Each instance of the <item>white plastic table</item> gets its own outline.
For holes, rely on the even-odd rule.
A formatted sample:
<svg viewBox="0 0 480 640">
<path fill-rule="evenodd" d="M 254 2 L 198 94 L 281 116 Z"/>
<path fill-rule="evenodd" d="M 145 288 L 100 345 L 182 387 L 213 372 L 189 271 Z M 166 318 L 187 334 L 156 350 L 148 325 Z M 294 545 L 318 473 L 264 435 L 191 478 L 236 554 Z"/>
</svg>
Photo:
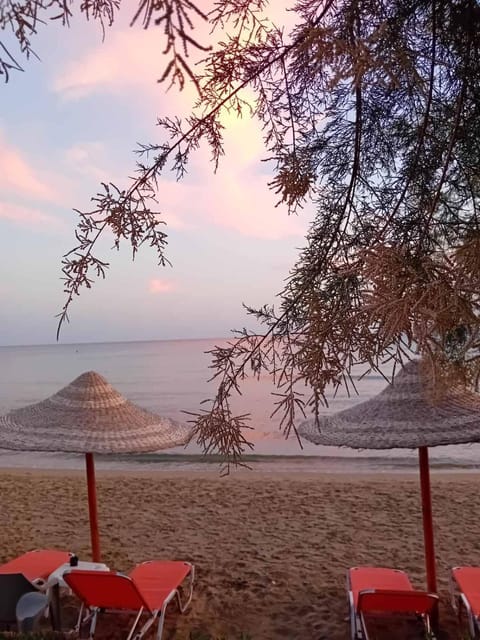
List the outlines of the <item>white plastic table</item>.
<svg viewBox="0 0 480 640">
<path fill-rule="evenodd" d="M 68 588 L 67 583 L 63 580 L 63 576 L 73 570 L 77 569 L 95 571 L 109 571 L 109 567 L 102 563 L 83 561 L 78 561 L 77 566 L 71 566 L 69 562 L 58 567 L 48 578 L 43 588 L 47 591 L 50 599 L 50 610 L 52 618 L 52 625 L 55 630 L 60 631 L 61 627 L 60 598 L 60 588 Z"/>
<path fill-rule="evenodd" d="M 44 588 L 49 589 L 55 586 L 64 588 L 68 588 L 68 586 L 63 579 L 63 575 L 77 569 L 81 570 L 98 571 L 109 571 L 109 567 L 105 564 L 101 563 L 84 561 L 78 561 L 77 566 L 71 566 L 70 563 L 66 563 L 60 566 L 52 573 L 50 575 L 47 580 Z"/>
</svg>

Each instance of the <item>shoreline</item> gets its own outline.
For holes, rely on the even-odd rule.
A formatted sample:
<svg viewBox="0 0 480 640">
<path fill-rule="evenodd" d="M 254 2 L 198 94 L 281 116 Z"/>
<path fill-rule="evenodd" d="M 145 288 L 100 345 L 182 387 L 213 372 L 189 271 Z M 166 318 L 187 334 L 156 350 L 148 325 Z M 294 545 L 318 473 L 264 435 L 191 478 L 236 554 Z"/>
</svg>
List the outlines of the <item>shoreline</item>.
<svg viewBox="0 0 480 640">
<path fill-rule="evenodd" d="M 266 454 L 246 455 L 243 459 L 247 472 L 264 474 L 329 475 L 374 475 L 378 474 L 395 475 L 408 475 L 418 473 L 418 457 L 415 453 L 408 456 L 371 455 L 365 456 L 348 455 L 344 456 L 332 455 L 307 456 Z M 95 467 L 99 471 L 147 473 L 154 472 L 189 472 L 212 474 L 218 473 L 222 465 L 221 456 L 205 456 L 201 454 L 158 453 L 156 454 L 95 454 Z M 66 454 L 52 452 L 11 451 L 0 449 L 0 469 L 10 469 L 77 470 L 84 470 L 84 454 Z M 441 459 L 430 453 L 430 469 L 432 474 L 470 474 L 480 473 L 480 450 L 477 456 L 473 453 L 464 459 L 451 456 Z M 235 473 L 245 473 L 242 467 L 239 471 L 232 467 Z"/>
<path fill-rule="evenodd" d="M 331 472 L 303 471 L 270 471 L 246 469 L 235 469 L 227 475 L 222 475 L 219 468 L 209 470 L 167 469 L 95 469 L 95 474 L 97 478 L 115 479 L 124 478 L 195 480 L 203 480 L 223 482 L 260 482 L 265 481 L 282 482 L 286 481 L 290 482 L 335 483 L 355 483 L 363 484 L 377 483 L 406 482 L 419 483 L 419 469 L 408 471 L 403 470 L 377 471 L 335 471 Z M 86 469 L 54 468 L 0 467 L 0 476 L 31 476 L 39 478 L 58 477 L 85 477 Z M 440 470 L 430 469 L 430 476 L 437 482 L 480 482 L 480 470 Z"/>
</svg>

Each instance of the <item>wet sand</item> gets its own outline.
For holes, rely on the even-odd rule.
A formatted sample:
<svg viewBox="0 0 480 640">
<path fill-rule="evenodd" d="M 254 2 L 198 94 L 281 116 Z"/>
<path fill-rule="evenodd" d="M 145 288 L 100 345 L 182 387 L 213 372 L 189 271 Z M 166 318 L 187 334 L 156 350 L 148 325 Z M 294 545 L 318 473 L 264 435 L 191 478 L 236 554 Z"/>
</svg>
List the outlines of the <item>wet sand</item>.
<svg viewBox="0 0 480 640">
<path fill-rule="evenodd" d="M 390 566 L 406 570 L 416 588 L 425 588 L 424 556 L 419 484 L 416 474 L 367 475 L 265 474 L 242 472 L 223 479 L 214 473 L 152 472 L 97 472 L 99 515 L 103 560 L 113 569 L 129 572 L 135 564 L 148 559 L 185 559 L 195 564 L 197 577 L 192 607 L 182 616 L 173 608 L 167 619 L 164 638 L 186 639 L 204 632 L 215 638 L 238 639 L 243 631 L 254 640 L 292 639 L 343 640 L 349 637 L 345 587 L 346 568 L 361 565 Z M 0 563 L 31 549 L 55 547 L 75 551 L 81 559 L 89 559 L 90 552 L 86 484 L 83 472 L 4 470 L 0 472 Z M 448 568 L 460 564 L 480 564 L 480 474 L 432 474 L 432 492 L 441 605 L 441 638 L 466 638 L 465 630 L 459 627 L 448 600 Z M 125 638 L 125 627 L 105 618 L 97 637 Z M 73 601 L 68 600 L 66 619 L 73 619 Z"/>
</svg>

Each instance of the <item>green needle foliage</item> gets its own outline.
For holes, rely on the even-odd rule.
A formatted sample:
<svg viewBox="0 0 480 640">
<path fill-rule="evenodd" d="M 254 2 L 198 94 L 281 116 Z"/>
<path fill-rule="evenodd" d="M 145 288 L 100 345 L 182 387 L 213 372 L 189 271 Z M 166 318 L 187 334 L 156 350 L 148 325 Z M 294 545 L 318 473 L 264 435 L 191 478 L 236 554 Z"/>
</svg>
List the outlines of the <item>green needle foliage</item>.
<svg viewBox="0 0 480 640">
<path fill-rule="evenodd" d="M 480 177 L 480 4 L 474 0 L 297 0 L 292 9 L 297 21 L 291 33 L 269 21 L 266 0 L 217 0 L 208 14 L 189 0 L 142 1 L 133 20 L 162 26 L 166 64 L 161 79 L 181 87 L 190 80 L 197 86 L 198 100 L 187 120 L 159 118 L 165 142 L 141 147 L 137 175 L 127 189 L 104 184 L 91 212 L 79 212 L 78 244 L 64 260 L 66 303 L 59 321 L 65 321 L 72 298 L 97 275 L 104 276 L 108 264 L 94 255 L 95 239 L 107 229 L 113 231 L 117 246 L 126 239 L 135 253 L 144 242 L 156 248 L 160 264 L 165 261 L 166 235 L 151 204 L 161 192 L 160 176 L 166 165 L 183 177 L 190 157 L 202 143 L 210 146 L 214 168 L 223 156 L 221 114 L 224 109 L 256 116 L 263 130 L 266 156 L 274 166 L 270 185 L 290 213 L 297 213 L 308 200 L 317 209 L 304 246 L 279 297 L 278 307 L 246 308 L 264 325 L 263 335 L 240 331 L 227 347 L 214 349 L 212 367 L 219 384 L 217 395 L 195 419 L 196 436 L 207 452 L 222 452 L 227 464 L 239 462 L 248 445 L 248 416 L 233 416 L 230 401 L 246 375 L 272 374 L 278 387 L 277 407 L 286 434 L 295 428 L 295 420 L 307 411 L 319 412 L 328 385 L 351 384 L 350 373 L 354 364 L 380 371 L 387 360 L 402 361 L 413 353 L 421 354 L 436 379 L 432 394 L 438 397 L 451 382 L 475 383 L 480 372 L 478 353 L 479 318 L 480 234 L 478 219 Z M 82 4 L 83 11 L 109 25 L 120 2 L 93 0 Z M 212 42 L 221 33 L 220 43 L 199 42 L 190 35 L 196 22 L 206 20 L 210 22 Z M 68 3 L 29 0 L 26 15 L 34 15 L 33 7 L 63 6 L 62 20 L 68 21 Z M 25 23 L 18 36 L 24 52 L 31 51 Z M 204 52 L 200 67 L 190 65 L 189 51 Z M 15 4 L 0 0 L 0 26 L 8 23 L 3 9 Z M 9 70 L 8 56 L 3 59 L 4 73 Z M 255 98 L 248 102 L 244 88 Z"/>
</svg>

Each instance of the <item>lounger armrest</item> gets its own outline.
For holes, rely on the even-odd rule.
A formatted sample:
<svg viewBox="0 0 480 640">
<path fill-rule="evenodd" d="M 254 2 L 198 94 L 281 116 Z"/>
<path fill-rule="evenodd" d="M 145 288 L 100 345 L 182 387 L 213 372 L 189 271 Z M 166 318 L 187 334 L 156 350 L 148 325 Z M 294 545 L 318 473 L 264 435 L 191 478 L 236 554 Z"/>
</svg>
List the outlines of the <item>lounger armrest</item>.
<svg viewBox="0 0 480 640">
<path fill-rule="evenodd" d="M 42 591 L 45 590 L 46 586 L 46 580 L 42 578 L 36 578 L 31 581 L 34 587 L 35 586 L 38 590 Z"/>
<path fill-rule="evenodd" d="M 363 614 L 386 613 L 411 613 L 429 615 L 438 602 L 438 596 L 432 593 L 421 591 L 415 591 L 372 589 L 359 591 L 357 607 L 357 612 Z"/>
</svg>

